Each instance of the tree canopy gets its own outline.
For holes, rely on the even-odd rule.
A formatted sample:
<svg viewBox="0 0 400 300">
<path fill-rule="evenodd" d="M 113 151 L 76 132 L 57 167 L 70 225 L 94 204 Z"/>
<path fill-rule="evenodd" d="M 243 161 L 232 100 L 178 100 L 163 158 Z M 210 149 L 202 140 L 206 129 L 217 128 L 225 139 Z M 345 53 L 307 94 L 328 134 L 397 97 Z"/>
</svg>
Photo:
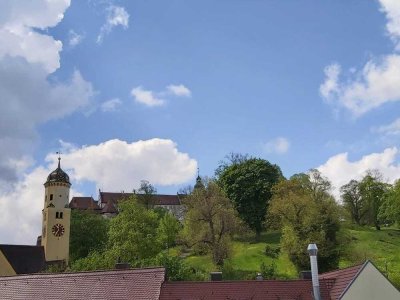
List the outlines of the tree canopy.
<svg viewBox="0 0 400 300">
<path fill-rule="evenodd" d="M 258 158 L 248 158 L 247 156 L 231 155 L 231 159 L 230 163 L 225 162 L 221 163 L 216 172 L 219 184 L 223 189 L 228 197 L 233 203 L 235 208 L 238 212 L 240 217 L 251 229 L 255 231 L 258 239 L 262 230 L 269 201 L 272 195 L 272 187 L 283 178 L 282 172 L 278 166 L 270 163 L 266 160 Z"/>
<path fill-rule="evenodd" d="M 308 174 L 297 175 L 286 181 L 282 181 L 274 187 L 268 218 L 278 222 L 282 229 L 282 245 L 288 254 L 291 260 L 299 270 L 309 268 L 309 257 L 305 250 L 309 243 L 317 243 L 319 250 L 318 258 L 321 271 L 325 271 L 337 268 L 339 256 L 338 242 L 336 236 L 339 229 L 339 215 L 338 206 L 333 198 L 327 191 L 327 187 L 331 185 L 320 174 L 316 174 L 317 170 L 313 170 Z"/>
<path fill-rule="evenodd" d="M 192 194 L 185 198 L 184 204 L 186 205 L 187 209 L 184 226 L 184 233 L 186 241 L 192 246 L 200 246 L 209 250 L 212 254 L 213 259 L 216 264 L 222 265 L 224 259 L 229 255 L 230 239 L 233 234 L 238 228 L 240 222 L 232 205 L 228 198 L 226 198 L 223 192 L 215 182 L 209 180 L 202 189 L 195 189 Z"/>
<path fill-rule="evenodd" d="M 107 234 L 109 221 L 101 216 L 96 214 L 92 211 L 86 211 L 72 210 L 71 214 L 70 255 L 70 259 L 72 262 L 80 258 L 86 257 L 91 251 L 100 250 L 106 247 L 108 237 Z"/>
</svg>

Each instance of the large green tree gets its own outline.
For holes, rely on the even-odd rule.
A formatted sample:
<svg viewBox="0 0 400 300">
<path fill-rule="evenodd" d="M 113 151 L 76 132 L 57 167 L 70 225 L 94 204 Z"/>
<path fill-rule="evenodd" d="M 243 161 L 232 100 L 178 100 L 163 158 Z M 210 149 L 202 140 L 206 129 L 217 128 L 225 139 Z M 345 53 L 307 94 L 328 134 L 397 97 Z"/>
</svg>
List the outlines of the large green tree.
<svg viewBox="0 0 400 300">
<path fill-rule="evenodd" d="M 363 200 L 367 205 L 367 211 L 365 216 L 367 224 L 372 225 L 378 230 L 380 230 L 380 223 L 379 214 L 380 208 L 383 202 L 387 192 L 389 188 L 389 184 L 382 182 L 382 175 L 375 171 L 376 172 L 369 171 L 364 177 L 361 181 L 359 185 L 360 193 Z"/>
<path fill-rule="evenodd" d="M 107 234 L 109 221 L 101 216 L 96 214 L 90 210 L 86 211 L 72 210 L 71 214 L 70 253 L 70 258 L 71 262 L 87 256 L 91 251 L 100 250 L 106 247 L 108 237 Z"/>
<path fill-rule="evenodd" d="M 133 196 L 119 203 L 119 214 L 110 221 L 110 224 L 108 246 L 111 251 L 123 261 L 136 265 L 138 261 L 154 257 L 160 252 L 162 247 L 159 242 L 157 231 L 159 223 L 158 216 L 153 210 L 148 210 L 142 205 L 138 203 L 137 197 Z"/>
<path fill-rule="evenodd" d="M 219 185 L 222 187 L 228 197 L 233 203 L 241 218 L 251 229 L 255 231 L 257 240 L 259 239 L 262 230 L 269 201 L 272 195 L 272 187 L 283 178 L 282 172 L 278 166 L 270 163 L 266 160 L 258 158 L 251 158 L 243 156 L 232 154 L 229 162 L 222 162 L 217 169 L 216 173 Z"/>
<path fill-rule="evenodd" d="M 195 189 L 192 194 L 185 198 L 184 203 L 187 209 L 184 226 L 184 236 L 187 243 L 191 246 L 198 246 L 207 249 L 211 252 L 214 262 L 218 265 L 222 265 L 224 259 L 229 255 L 231 237 L 237 230 L 239 226 L 240 220 L 237 216 L 232 204 L 220 188 L 215 182 L 211 181 L 205 183 L 205 187 L 201 189 Z"/>
<path fill-rule="evenodd" d="M 359 225 L 364 225 L 364 218 L 367 212 L 368 207 L 368 203 L 366 203 L 365 199 L 361 196 L 360 189 L 360 183 L 355 180 L 351 180 L 350 182 L 344 185 L 340 188 L 342 201 L 343 201 L 344 208 L 348 211 L 353 222 Z"/>
<path fill-rule="evenodd" d="M 398 180 L 390 187 L 389 187 L 385 197 L 379 211 L 379 219 L 384 221 L 388 223 L 396 223 L 400 228 L 400 180 Z"/>
<path fill-rule="evenodd" d="M 330 183 L 313 169 L 309 174 L 300 174 L 293 177 L 287 181 L 282 181 L 275 186 L 273 190 L 273 195 L 269 209 L 268 215 L 268 219 L 272 219 L 280 225 L 282 230 L 282 246 L 289 255 L 291 260 L 299 270 L 309 267 L 309 258 L 306 251 L 308 243 L 317 243 L 319 249 L 318 260 L 321 271 L 325 271 L 338 268 L 339 254 L 337 235 L 339 228 L 339 208 L 332 196 L 328 193 L 326 188 Z"/>
</svg>

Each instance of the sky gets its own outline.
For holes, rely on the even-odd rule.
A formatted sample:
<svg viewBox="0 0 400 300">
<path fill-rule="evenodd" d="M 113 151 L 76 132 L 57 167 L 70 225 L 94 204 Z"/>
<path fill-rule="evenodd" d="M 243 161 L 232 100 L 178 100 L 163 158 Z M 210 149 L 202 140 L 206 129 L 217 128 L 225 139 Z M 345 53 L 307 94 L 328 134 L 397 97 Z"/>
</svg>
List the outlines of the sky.
<svg viewBox="0 0 400 300">
<path fill-rule="evenodd" d="M 346 1 L 287 0 L 283 1 L 236 0 L 204 1 L 176 0 L 163 1 L 61 0 L 2 0 L 0 6 L 0 244 L 34 244 L 41 230 L 41 212 L 44 200 L 44 183 L 48 174 L 57 167 L 57 151 L 61 152 L 61 166 L 70 176 L 72 184 L 71 196 L 98 196 L 98 191 L 130 192 L 139 186 L 141 180 L 148 180 L 160 193 L 175 194 L 180 188 L 194 184 L 198 168 L 202 176 L 212 177 L 220 161 L 233 152 L 259 157 L 279 165 L 285 177 L 317 167 L 332 183 L 334 196 L 338 196 L 338 188 L 352 179 L 359 179 L 370 169 L 378 169 L 388 183 L 400 178 L 400 0 Z"/>
</svg>

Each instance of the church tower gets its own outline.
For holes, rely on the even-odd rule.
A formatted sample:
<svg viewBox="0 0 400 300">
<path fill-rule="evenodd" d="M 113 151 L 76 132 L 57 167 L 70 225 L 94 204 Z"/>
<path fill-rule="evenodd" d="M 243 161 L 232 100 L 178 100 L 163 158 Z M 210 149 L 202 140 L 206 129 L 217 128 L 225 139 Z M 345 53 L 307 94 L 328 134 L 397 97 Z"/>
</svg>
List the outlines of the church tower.
<svg viewBox="0 0 400 300">
<path fill-rule="evenodd" d="M 70 221 L 71 211 L 68 207 L 69 203 L 69 193 L 71 184 L 69 180 L 69 176 L 61 169 L 60 164 L 61 157 L 58 157 L 58 168 L 48 175 L 47 180 L 44 184 L 45 190 L 44 208 L 42 212 L 42 235 L 41 244 L 44 248 L 46 262 L 62 262 L 68 265 L 69 255 Z"/>
</svg>

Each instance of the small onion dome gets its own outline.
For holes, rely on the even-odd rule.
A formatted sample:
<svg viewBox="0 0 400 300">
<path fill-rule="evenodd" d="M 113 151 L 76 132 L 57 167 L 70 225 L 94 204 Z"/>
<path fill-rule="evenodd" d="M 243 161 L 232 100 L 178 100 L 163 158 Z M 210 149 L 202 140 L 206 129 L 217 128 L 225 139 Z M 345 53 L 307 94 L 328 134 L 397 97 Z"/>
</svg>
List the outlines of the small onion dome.
<svg viewBox="0 0 400 300">
<path fill-rule="evenodd" d="M 205 187 L 202 181 L 200 176 L 198 175 L 196 179 L 196 184 L 194 185 L 194 189 L 204 189 Z"/>
<path fill-rule="evenodd" d="M 55 182 L 60 182 L 70 184 L 69 177 L 61 168 L 60 166 L 60 162 L 61 158 L 58 158 L 58 165 L 57 169 L 52 172 L 48 175 L 47 180 L 45 184 Z"/>
</svg>

